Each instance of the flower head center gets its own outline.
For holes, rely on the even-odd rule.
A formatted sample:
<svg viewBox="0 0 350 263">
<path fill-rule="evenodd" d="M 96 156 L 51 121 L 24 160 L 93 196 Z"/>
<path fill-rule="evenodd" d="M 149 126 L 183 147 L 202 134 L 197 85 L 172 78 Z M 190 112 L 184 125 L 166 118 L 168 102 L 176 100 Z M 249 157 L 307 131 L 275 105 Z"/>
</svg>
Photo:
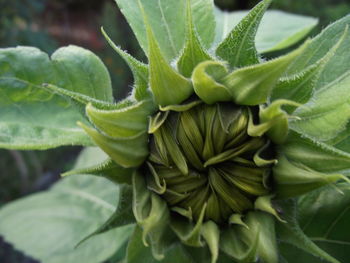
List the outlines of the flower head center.
<svg viewBox="0 0 350 263">
<path fill-rule="evenodd" d="M 237 106 L 230 103 L 218 103 L 211 105 L 202 103 L 187 110 L 178 112 L 172 111 L 168 112 L 151 138 L 150 147 L 150 156 L 148 160 L 147 184 L 149 189 L 161 195 L 166 201 L 171 210 L 195 220 L 199 218 L 202 210 L 205 209 L 204 218 L 219 223 L 226 222 L 233 214 L 242 214 L 254 208 L 254 202 L 259 196 L 268 195 L 270 191 L 268 180 L 271 165 L 261 164 L 262 154 L 269 143 L 266 137 L 252 137 L 248 135 L 247 130 L 250 116 L 248 107 Z"/>
</svg>

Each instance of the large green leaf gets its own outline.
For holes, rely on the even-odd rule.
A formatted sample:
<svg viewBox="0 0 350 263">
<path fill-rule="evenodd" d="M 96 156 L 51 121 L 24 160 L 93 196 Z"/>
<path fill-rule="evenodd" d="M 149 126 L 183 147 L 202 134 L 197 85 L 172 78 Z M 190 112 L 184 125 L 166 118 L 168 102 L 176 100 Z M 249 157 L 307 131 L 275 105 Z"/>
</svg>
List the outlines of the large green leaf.
<svg viewBox="0 0 350 263">
<path fill-rule="evenodd" d="M 54 52 L 51 58 L 56 74 L 56 81 L 48 80 L 48 83 L 54 84 L 62 88 L 86 95 L 92 98 L 108 102 L 112 102 L 114 101 L 112 93 L 112 89 L 110 77 L 108 71 L 100 59 L 90 51 L 87 50 L 80 47 L 70 45 L 70 46 L 61 48 Z"/>
<path fill-rule="evenodd" d="M 56 147 L 62 145 L 91 145 L 92 143 L 86 134 L 75 124 L 78 120 L 84 122 L 85 120 L 78 109 L 68 101 L 61 97 L 53 94 L 45 90 L 39 86 L 34 85 L 28 82 L 17 79 L 0 77 L 0 147 L 4 148 L 21 149 L 44 149 Z"/>
<path fill-rule="evenodd" d="M 318 140 L 323 141 L 334 139 L 338 134 L 346 129 L 348 121 L 350 118 L 350 70 L 348 74 L 335 83 L 327 86 L 315 94 L 310 102 L 301 107 L 293 113 L 300 118 L 291 122 L 291 127 L 300 133 L 308 135 Z"/>
<path fill-rule="evenodd" d="M 84 121 L 84 117 L 69 99 L 65 99 L 57 95 L 54 90 L 41 87 L 44 83 L 54 85 L 71 92 L 84 95 L 89 98 L 105 102 L 113 102 L 111 83 L 108 72 L 102 62 L 90 51 L 74 46 L 69 46 L 57 50 L 50 59 L 48 55 L 35 48 L 23 47 L 0 49 L 0 147 L 26 149 L 44 149 L 69 144 L 91 145 L 90 138 L 76 125 L 77 121 Z"/>
<path fill-rule="evenodd" d="M 299 202 L 299 209 L 300 223 L 303 230 L 316 244 L 343 263 L 348 262 L 350 255 L 350 238 L 349 231 L 350 211 L 349 207 L 350 201 L 350 190 L 348 184 L 341 184 L 337 186 L 343 193 L 338 192 L 335 188 L 331 187 L 314 192 L 303 197 Z M 282 249 L 283 256 L 291 263 L 296 262 L 304 262 L 319 263 L 324 262 L 291 247 L 284 245 L 283 244 Z"/>
<path fill-rule="evenodd" d="M 283 212 L 283 216 L 284 222 L 277 221 L 276 230 L 280 241 L 290 244 L 300 249 L 309 254 L 311 254 L 318 258 L 325 260 L 325 262 L 336 263 L 340 263 L 339 261 L 321 249 L 311 240 L 307 237 L 300 227 L 297 218 L 297 211 L 296 200 L 290 199 L 285 201 L 277 203 Z M 304 262 L 309 262 L 307 261 L 301 261 Z"/>
<path fill-rule="evenodd" d="M 332 47 L 336 45 L 341 38 L 344 37 L 344 39 L 339 46 L 332 57 L 325 66 L 324 70 L 316 85 L 316 89 L 325 89 L 329 87 L 327 85 L 336 84 L 343 76 L 348 74 L 350 69 L 349 61 L 350 59 L 350 54 L 349 50 L 350 46 L 350 35 L 347 28 L 350 26 L 350 14 L 327 27 L 325 30 L 312 40 L 310 44 L 299 58 L 295 60 L 287 72 L 290 74 L 296 73 L 315 63 L 326 55 Z"/>
<path fill-rule="evenodd" d="M 177 57 L 184 46 L 185 42 L 186 28 L 186 0 L 115 0 L 128 21 L 145 53 L 148 54 L 148 42 L 142 12 L 138 2 L 140 2 L 144 10 L 156 39 L 158 40 L 160 48 L 165 58 L 169 61 Z M 211 0 L 192 0 L 191 3 L 193 11 L 194 24 L 205 47 L 209 47 L 214 38 L 215 24 L 212 8 L 213 4 Z"/>
<path fill-rule="evenodd" d="M 346 152 L 340 150 L 327 144 L 316 141 L 301 135 L 295 132 L 290 131 L 286 140 L 283 144 L 278 146 L 278 151 L 283 153 L 288 159 L 296 163 L 305 165 L 309 168 L 322 172 L 328 173 L 339 172 L 346 170 L 350 168 L 350 154 Z"/>
<path fill-rule="evenodd" d="M 118 196 L 118 187 L 104 179 L 90 176 L 72 176 L 64 179 L 55 185 L 51 190 L 21 199 L 3 207 L 0 211 L 0 234 L 17 248 L 34 258 L 44 263 L 74 263 L 78 262 L 95 263 L 103 262 L 115 254 L 118 250 L 123 248 L 134 226 L 128 226 L 109 231 L 90 239 L 76 248 L 75 247 L 80 240 L 104 223 L 114 211 Z M 107 157 L 100 150 L 90 149 L 81 156 L 78 167 L 87 162 L 91 164 Z"/>
<path fill-rule="evenodd" d="M 272 10 L 266 12 L 262 20 L 256 36 L 256 44 L 257 50 L 261 53 L 276 51 L 286 48 L 298 42 L 306 36 L 317 24 L 318 20 L 314 18 L 287 13 L 280 11 Z M 249 13 L 246 11 L 241 11 L 228 13 L 215 8 L 215 14 L 217 26 L 216 31 L 215 45 L 219 44 L 241 20 L 241 19 Z"/>
<path fill-rule="evenodd" d="M 326 64 L 323 71 L 318 80 L 315 87 L 316 91 L 310 102 L 303 107 L 298 109 L 295 113 L 302 120 L 293 122 L 291 126 L 293 129 L 319 140 L 333 145 L 349 152 L 350 148 L 346 142 L 348 137 L 348 131 L 347 126 L 350 116 L 349 98 L 350 91 L 349 87 L 350 79 L 350 64 L 349 66 L 350 55 L 349 51 L 350 45 L 350 35 L 348 30 L 350 23 L 350 16 L 347 16 L 328 27 L 318 36 L 312 40 L 310 44 L 299 58 L 295 60 L 289 69 L 287 74 L 293 74 L 306 67 L 312 65 L 324 56 L 332 47 L 338 43 L 338 47 L 335 51 L 333 55 Z"/>
</svg>

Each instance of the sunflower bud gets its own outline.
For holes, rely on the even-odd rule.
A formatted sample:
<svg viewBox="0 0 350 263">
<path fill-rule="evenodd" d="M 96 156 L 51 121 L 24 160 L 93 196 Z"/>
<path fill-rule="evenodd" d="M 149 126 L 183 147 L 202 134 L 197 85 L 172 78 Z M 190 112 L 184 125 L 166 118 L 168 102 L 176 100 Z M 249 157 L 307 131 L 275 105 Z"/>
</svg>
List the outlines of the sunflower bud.
<svg viewBox="0 0 350 263">
<path fill-rule="evenodd" d="M 269 194 L 271 190 L 270 181 L 271 167 L 269 160 L 272 155 L 272 148 L 266 136 L 254 137 L 248 135 L 247 130 L 250 117 L 253 117 L 248 107 L 240 106 L 229 103 L 222 102 L 211 105 L 201 103 L 183 111 L 167 111 L 163 113 L 165 116 L 155 129 L 151 128 L 150 156 L 147 163 L 147 184 L 148 188 L 161 196 L 166 202 L 171 210 L 195 221 L 199 219 L 202 210 L 206 207 L 204 214 L 204 219 L 213 221 L 220 224 L 229 223 L 229 219 L 236 215 L 241 215 L 254 208 L 254 204 L 259 196 L 264 196 Z"/>
<path fill-rule="evenodd" d="M 211 263 L 235 261 L 241 263 L 254 262 L 279 263 L 277 236 L 282 241 L 289 242 L 331 262 L 336 262 L 307 238 L 297 223 L 295 198 L 311 191 L 347 178 L 335 172 L 348 169 L 350 161 L 348 156 L 299 132 L 294 113 L 309 100 L 324 66 L 344 40 L 347 28 L 336 44 L 313 65 L 295 75 L 287 75 L 288 68 L 310 48 L 308 41 L 292 52 L 268 61 L 261 61 L 254 43 L 256 32 L 263 15 L 271 1 L 265 0 L 258 4 L 222 41 L 214 50 L 203 45 L 200 33 L 193 22 L 191 1 L 187 0 L 183 47 L 175 51 L 157 40 L 159 36 L 142 2 L 138 0 L 138 7 L 144 21 L 146 35 L 144 45 L 148 59 L 148 65 L 141 63 L 120 49 L 107 37 L 112 46 L 127 62 L 134 73 L 135 85 L 133 96 L 111 107 L 88 104 L 86 110 L 91 126 L 81 125 L 97 145 L 112 158 L 100 166 L 77 173 L 87 173 L 105 177 L 121 185 L 119 207 L 112 216 L 94 235 L 127 223 L 136 222 L 137 226 L 128 246 L 130 251 L 149 246 L 155 259 L 165 261 L 170 250 L 175 247 L 185 250 L 184 254 L 200 254 L 198 263 L 211 256 Z"/>
</svg>

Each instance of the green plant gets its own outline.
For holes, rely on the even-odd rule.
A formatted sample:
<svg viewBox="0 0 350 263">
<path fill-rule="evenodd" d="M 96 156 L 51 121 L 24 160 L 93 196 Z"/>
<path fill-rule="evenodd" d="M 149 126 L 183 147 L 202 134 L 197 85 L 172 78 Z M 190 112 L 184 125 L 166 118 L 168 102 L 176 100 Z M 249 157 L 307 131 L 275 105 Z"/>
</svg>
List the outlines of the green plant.
<svg viewBox="0 0 350 263">
<path fill-rule="evenodd" d="M 49 191 L 31 196 L 8 205 L 0 210 L 0 233 L 19 249 L 44 262 L 177 262 L 293 262 L 298 255 L 300 262 L 346 262 L 348 252 L 341 249 L 350 242 L 346 232 L 349 200 L 348 175 L 350 160 L 348 137 L 349 102 L 349 15 L 329 26 L 319 36 L 307 41 L 292 52 L 272 60 L 264 61 L 264 54 L 282 50 L 296 44 L 305 37 L 317 23 L 315 19 L 268 11 L 262 21 L 270 0 L 261 1 L 250 13 L 223 13 L 216 9 L 214 14 L 212 0 L 157 1 L 117 0 L 118 5 L 130 24 L 148 59 L 148 65 L 138 61 L 116 46 L 103 30 L 106 39 L 131 68 L 135 80 L 132 95 L 114 104 L 110 79 L 106 69 L 99 59 L 89 51 L 73 46 L 62 48 L 49 57 L 37 49 L 25 47 L 2 49 L 0 53 L 0 86 L 3 95 L 0 99 L 0 146 L 12 149 L 44 149 L 65 145 L 99 146 L 109 157 L 96 148 L 87 148 L 77 162 L 76 169 L 63 175 L 75 175 L 63 179 Z M 269 31 L 257 31 L 260 24 Z"/>
</svg>

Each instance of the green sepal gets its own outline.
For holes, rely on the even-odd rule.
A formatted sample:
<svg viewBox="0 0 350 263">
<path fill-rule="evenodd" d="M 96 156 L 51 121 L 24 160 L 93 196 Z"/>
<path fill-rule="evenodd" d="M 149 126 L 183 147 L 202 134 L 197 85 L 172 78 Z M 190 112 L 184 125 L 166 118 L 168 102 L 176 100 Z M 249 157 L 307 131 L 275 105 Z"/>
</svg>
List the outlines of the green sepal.
<svg viewBox="0 0 350 263">
<path fill-rule="evenodd" d="M 272 215 L 277 219 L 282 222 L 285 222 L 280 216 L 274 207 L 271 200 L 273 196 L 269 195 L 270 196 L 259 196 L 256 200 L 254 204 L 254 208 L 257 210 L 259 210 L 268 213 Z"/>
<path fill-rule="evenodd" d="M 116 137 L 125 138 L 134 136 L 142 132 L 146 132 L 148 125 L 148 116 L 151 114 L 152 110 L 150 106 L 149 101 L 142 101 L 123 108 L 112 110 L 102 110 L 95 108 L 92 104 L 88 104 L 86 108 L 86 113 L 92 123 L 100 130 L 112 137 Z"/>
<path fill-rule="evenodd" d="M 133 211 L 135 218 L 137 222 L 142 222 L 147 216 L 150 212 L 151 206 L 150 199 L 151 193 L 147 188 L 145 178 L 137 171 L 135 171 L 132 176 L 133 196 Z"/>
<path fill-rule="evenodd" d="M 88 126 L 78 121 L 78 125 L 83 128 L 98 146 L 107 154 L 118 164 L 125 168 L 134 167 L 141 165 L 149 154 L 147 143 L 148 139 L 148 133 L 143 131 L 133 136 L 127 137 L 111 137 L 100 132 L 95 129 Z"/>
<path fill-rule="evenodd" d="M 289 117 L 287 113 L 283 109 L 282 111 L 282 106 L 286 105 L 301 106 L 297 103 L 292 101 L 282 100 L 277 100 L 273 102 L 266 107 L 261 106 L 259 113 L 260 125 L 266 123 L 272 124 L 266 132 L 267 136 L 276 144 L 282 144 L 285 140 L 288 134 L 289 128 L 289 123 L 288 121 Z"/>
<path fill-rule="evenodd" d="M 134 170 L 133 168 L 125 168 L 117 164 L 111 159 L 107 159 L 107 160 L 100 164 L 91 167 L 80 169 L 75 169 L 61 174 L 62 177 L 81 174 L 97 176 L 98 177 L 103 177 L 117 184 L 131 184 L 131 180 L 132 174 Z"/>
<path fill-rule="evenodd" d="M 294 163 L 290 161 L 284 156 L 280 155 L 278 158 L 278 163 L 273 168 L 273 176 L 276 194 L 276 198 L 279 199 L 289 198 L 301 195 L 307 193 L 311 191 L 329 184 L 335 183 L 337 181 L 346 178 L 340 174 L 326 174 L 310 169 L 310 168 L 299 163 Z"/>
<path fill-rule="evenodd" d="M 280 201 L 278 204 L 281 209 L 283 213 L 283 219 L 287 222 L 276 222 L 276 229 L 277 235 L 280 241 L 288 243 L 293 245 L 302 250 L 326 261 L 332 263 L 341 263 L 326 252 L 320 248 L 310 239 L 306 236 L 300 227 L 297 220 L 296 201 L 292 199 L 288 199 L 290 200 Z"/>
<path fill-rule="evenodd" d="M 152 99 L 152 95 L 148 88 L 149 70 L 147 65 L 139 61 L 126 52 L 117 46 L 115 44 L 110 38 L 107 34 L 102 27 L 101 30 L 103 35 L 109 44 L 123 59 L 126 62 L 133 74 L 134 80 L 134 87 L 133 92 L 135 99 L 139 101 L 143 100 Z"/>
<path fill-rule="evenodd" d="M 178 207 L 174 206 L 176 207 L 172 207 L 170 210 L 177 213 L 182 216 L 187 218 L 191 221 L 193 221 L 193 215 L 191 207 L 187 208 L 189 209 L 180 208 L 182 207 Z"/>
<path fill-rule="evenodd" d="M 242 109 L 238 106 L 234 107 L 235 106 L 230 103 L 225 104 L 221 103 L 217 105 L 218 109 L 217 110 L 218 115 L 222 128 L 225 133 L 229 134 L 229 128 L 233 123 L 237 121 L 238 123 L 234 125 L 239 127 L 236 128 L 239 130 L 243 128 L 245 126 L 241 127 L 240 126 L 240 122 L 239 124 L 238 120 L 245 112 L 241 110 Z"/>
<path fill-rule="evenodd" d="M 311 65 L 304 70 L 297 74 L 281 79 L 277 84 L 272 91 L 271 98 L 272 101 L 280 99 L 284 99 L 294 101 L 301 104 L 304 104 L 309 101 L 313 94 L 318 80 L 324 68 L 327 64 L 334 56 L 339 47 L 343 42 L 345 38 L 348 31 L 348 27 L 347 26 L 342 36 L 339 40 L 322 58 L 318 60 L 315 64 Z M 286 110 L 289 113 L 293 112 L 297 106 L 291 106 L 290 104 Z"/>
<path fill-rule="evenodd" d="M 147 165 L 149 169 L 149 173 L 146 175 L 147 183 L 147 188 L 160 195 L 164 194 L 167 188 L 166 187 L 166 183 L 164 178 L 161 179 L 159 175 L 153 166 L 150 162 L 147 162 Z"/>
<path fill-rule="evenodd" d="M 76 246 L 77 247 L 92 237 L 96 235 L 101 234 L 113 229 L 126 225 L 130 224 L 135 223 L 135 219 L 132 210 L 132 187 L 124 184 L 119 186 L 119 202 L 116 210 L 105 223 L 78 243 Z"/>
<path fill-rule="evenodd" d="M 275 221 L 276 221 L 272 215 L 262 212 L 254 211 L 247 214 L 245 222 L 249 228 L 240 227 L 240 231 L 244 241 L 253 246 L 257 235 L 259 236 L 259 239 L 257 247 L 257 255 L 263 262 L 268 263 L 278 263 L 278 258 L 276 237 L 275 230 Z"/>
<path fill-rule="evenodd" d="M 155 194 L 151 194 L 151 207 L 150 214 L 142 222 L 138 222 L 143 230 L 143 241 L 145 246 L 148 246 L 148 242 L 150 243 L 152 250 L 152 254 L 157 260 L 161 260 L 164 256 L 164 252 L 168 242 L 172 242 L 167 237 L 171 236 L 168 232 L 168 227 L 170 215 L 167 205 L 159 196 Z"/>
<path fill-rule="evenodd" d="M 306 43 L 294 51 L 288 54 L 261 64 L 245 67 L 234 71 L 222 79 L 221 83 L 225 85 L 231 94 L 233 100 L 236 104 L 253 106 L 266 103 L 271 91 L 290 64 L 297 57 L 303 52 L 309 43 L 308 41 Z"/>
<path fill-rule="evenodd" d="M 184 77 L 177 72 L 166 60 L 162 54 L 151 28 L 146 17 L 144 17 L 146 27 L 149 49 L 149 80 L 150 86 L 157 104 L 164 106 L 176 104 L 179 104 L 186 99 L 192 94 L 193 90 L 192 86 L 189 80 Z"/>
<path fill-rule="evenodd" d="M 240 22 L 231 32 L 221 44 L 217 47 L 216 51 L 216 55 L 217 55 L 228 62 L 232 68 L 242 67 L 260 63 L 259 62 L 259 56 L 255 44 L 255 37 L 262 18 L 266 10 L 270 4 L 272 0 L 263 0 L 251 10 L 247 16 L 243 18 Z"/>
<path fill-rule="evenodd" d="M 248 263 L 255 262 L 257 257 L 263 262 L 268 263 L 277 263 L 278 261 L 277 246 L 275 234 L 274 217 L 264 212 L 254 211 L 247 214 L 244 220 L 245 226 L 232 226 L 224 231 L 223 231 L 220 245 L 220 249 L 239 263 Z"/>
<path fill-rule="evenodd" d="M 239 263 L 250 263 L 256 261 L 257 252 L 259 241 L 259 231 L 254 233 L 254 235 L 251 240 L 253 241 L 247 244 L 240 239 L 239 227 L 232 226 L 221 233 L 221 237 L 220 244 L 220 250 L 232 258 Z M 249 228 L 244 222 L 244 226 L 239 226 L 244 227 Z"/>
<path fill-rule="evenodd" d="M 187 5 L 186 10 L 186 20 L 187 34 L 185 46 L 183 51 L 177 63 L 177 67 L 179 72 L 184 76 L 188 78 L 190 77 L 194 68 L 202 61 L 211 60 L 210 56 L 203 47 L 201 43 L 193 22 L 191 6 L 191 0 L 186 0 Z"/>
<path fill-rule="evenodd" d="M 165 111 L 165 112 L 160 111 L 154 116 L 150 117 L 149 121 L 148 132 L 150 134 L 152 134 L 156 132 L 163 124 L 167 118 L 169 114 L 169 111 Z"/>
<path fill-rule="evenodd" d="M 243 226 L 247 228 L 250 228 L 244 223 L 243 219 L 242 221 L 243 215 L 241 214 L 232 214 L 229 219 L 229 224 L 234 224 Z"/>
<path fill-rule="evenodd" d="M 143 244 L 146 246 L 151 245 L 152 253 L 157 260 L 161 260 L 164 256 L 164 252 L 169 245 L 173 242 L 171 232 L 170 234 L 168 228 L 170 217 L 169 210 L 165 202 L 157 195 L 150 192 L 147 188 L 145 180 L 141 174 L 136 171 L 133 175 L 133 211 L 137 222 L 141 227 L 143 231 L 142 236 Z"/>
<path fill-rule="evenodd" d="M 189 262 L 194 263 L 198 261 L 193 261 L 192 255 L 186 251 L 186 248 L 179 242 L 174 242 L 165 252 L 165 257 L 160 261 L 156 260 L 152 254 L 151 248 L 144 246 L 142 239 L 142 230 L 140 226 L 136 226 L 134 231 L 130 238 L 129 237 L 129 242 L 127 248 L 127 255 L 125 259 L 117 262 L 122 263 L 157 263 L 161 262 L 166 263 L 177 263 L 182 262 L 186 263 Z"/>
<path fill-rule="evenodd" d="M 278 150 L 286 156 L 290 160 L 307 166 L 315 170 L 322 172 L 336 172 L 348 169 L 350 168 L 350 154 L 346 152 L 342 151 L 327 144 L 317 141 L 313 139 L 300 134 L 294 131 L 290 131 L 286 141 L 281 145 L 278 146 Z"/>
<path fill-rule="evenodd" d="M 196 223 L 191 222 L 185 219 L 179 218 L 174 218 L 171 222 L 171 228 L 184 244 L 191 246 L 197 247 L 201 247 L 205 245 L 201 237 L 202 233 L 201 232 L 207 204 L 205 203 L 202 208 L 198 219 Z"/>
<path fill-rule="evenodd" d="M 211 254 L 211 263 L 216 263 L 219 255 L 219 244 L 220 234 L 220 230 L 216 223 L 212 221 L 206 221 L 202 226 L 201 230 L 203 238 L 206 242 L 210 250 Z"/>
<path fill-rule="evenodd" d="M 212 104 L 219 101 L 232 101 L 231 96 L 229 92 L 226 87 L 218 81 L 228 74 L 228 70 L 223 62 L 211 61 L 204 61 L 195 67 L 192 75 L 192 79 L 193 87 L 195 92 L 202 100 L 208 104 Z"/>
<path fill-rule="evenodd" d="M 266 157 L 262 157 L 261 155 L 270 147 L 270 141 L 269 141 L 254 154 L 253 159 L 254 163 L 259 167 L 267 167 L 272 165 L 277 164 L 277 159 L 266 159 Z"/>
<path fill-rule="evenodd" d="M 187 111 L 196 106 L 203 103 L 201 100 L 197 99 L 192 99 L 190 98 L 189 100 L 182 103 L 183 104 L 175 105 L 169 105 L 164 107 L 160 106 L 160 110 L 163 111 L 170 111 L 183 112 Z"/>
</svg>

